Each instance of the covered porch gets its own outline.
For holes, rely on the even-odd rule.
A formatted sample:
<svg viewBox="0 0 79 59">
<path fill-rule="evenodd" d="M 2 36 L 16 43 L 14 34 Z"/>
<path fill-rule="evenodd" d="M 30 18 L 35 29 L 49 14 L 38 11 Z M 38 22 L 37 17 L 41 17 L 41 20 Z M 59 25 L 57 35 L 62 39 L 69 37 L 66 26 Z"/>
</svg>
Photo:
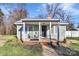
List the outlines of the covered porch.
<svg viewBox="0 0 79 59">
<path fill-rule="evenodd" d="M 43 42 L 41 41 L 47 41 L 45 42 L 50 41 L 50 39 L 59 39 L 59 22 L 57 21 L 45 20 L 47 21 L 43 20 L 45 21 L 37 21 L 39 20 L 35 21 L 34 20 L 32 21 L 23 21 L 23 25 L 22 26 L 23 30 L 22 35 L 23 41 L 34 41 L 32 40 L 36 41 L 35 40 L 39 41 Z"/>
</svg>

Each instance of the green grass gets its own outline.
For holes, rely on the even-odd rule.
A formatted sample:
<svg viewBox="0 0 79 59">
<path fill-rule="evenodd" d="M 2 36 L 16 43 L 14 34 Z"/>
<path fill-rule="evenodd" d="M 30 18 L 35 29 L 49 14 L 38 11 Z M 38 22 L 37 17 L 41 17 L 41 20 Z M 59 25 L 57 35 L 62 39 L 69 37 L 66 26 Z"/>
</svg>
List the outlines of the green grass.
<svg viewBox="0 0 79 59">
<path fill-rule="evenodd" d="M 79 37 L 67 37 L 66 39 L 74 40 L 78 40 L 79 42 Z"/>
<path fill-rule="evenodd" d="M 16 35 L 0 35 L 0 39 L 3 40 L 7 40 L 5 41 L 11 40 L 15 40 L 16 39 Z"/>
<path fill-rule="evenodd" d="M 77 43 L 72 43 L 70 47 L 77 50 L 79 49 L 79 44 Z"/>
<path fill-rule="evenodd" d="M 4 44 L 1 48 L 0 46 L 0 56 L 38 56 L 42 55 L 42 49 L 41 45 L 26 45 L 22 44 L 24 45 L 20 44 L 16 44 L 14 43 L 19 41 L 16 40 L 16 39 L 15 35 L 1 35 L 0 38 L 0 40 L 6 40 L 5 46 Z M 11 44 L 12 43 L 13 43 L 15 44 Z"/>
<path fill-rule="evenodd" d="M 74 40 L 78 41 L 77 43 L 73 43 L 73 41 L 69 47 L 69 48 L 76 50 L 78 50 L 79 51 L 79 37 L 67 37 L 66 39 L 70 40 Z"/>
<path fill-rule="evenodd" d="M 71 46 L 70 44 L 69 48 L 79 51 L 79 43 L 79 37 L 67 37 L 68 40 L 74 40 L 78 41 L 77 43 L 71 43 Z"/>
<path fill-rule="evenodd" d="M 5 56 L 39 56 L 43 54 L 41 53 L 42 51 L 41 47 L 40 49 L 39 46 L 34 47 L 30 46 L 18 45 L 15 46 L 10 44 L 7 44 L 2 47 L 0 47 L 0 55 Z M 30 48 L 31 47 L 33 48 Z"/>
<path fill-rule="evenodd" d="M 79 43 L 72 43 L 69 47 L 69 48 L 79 51 Z"/>
</svg>

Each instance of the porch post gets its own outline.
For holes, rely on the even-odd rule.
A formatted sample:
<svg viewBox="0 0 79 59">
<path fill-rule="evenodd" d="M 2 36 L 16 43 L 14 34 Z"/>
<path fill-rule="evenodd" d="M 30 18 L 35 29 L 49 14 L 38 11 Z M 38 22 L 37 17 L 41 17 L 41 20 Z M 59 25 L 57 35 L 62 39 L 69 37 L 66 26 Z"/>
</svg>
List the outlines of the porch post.
<svg viewBox="0 0 79 59">
<path fill-rule="evenodd" d="M 23 40 L 25 40 L 25 22 L 23 22 Z"/>
<path fill-rule="evenodd" d="M 58 22 L 57 29 L 57 45 L 60 46 L 59 41 L 59 37 L 60 39 L 59 35 L 60 36 L 59 28 L 59 24 Z"/>
<path fill-rule="evenodd" d="M 50 23 L 50 32 L 49 30 L 50 34 L 49 33 L 50 36 L 49 37 L 51 41 L 51 21 Z"/>
<path fill-rule="evenodd" d="M 41 32 L 40 30 L 41 26 L 40 28 L 41 24 L 39 21 L 39 42 L 40 40 L 40 32 Z"/>
</svg>

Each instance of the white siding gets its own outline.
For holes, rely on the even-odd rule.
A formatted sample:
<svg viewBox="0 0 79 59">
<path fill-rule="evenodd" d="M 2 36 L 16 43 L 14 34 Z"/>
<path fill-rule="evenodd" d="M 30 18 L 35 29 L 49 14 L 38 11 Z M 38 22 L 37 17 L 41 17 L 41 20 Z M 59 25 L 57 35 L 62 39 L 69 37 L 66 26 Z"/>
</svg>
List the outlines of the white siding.
<svg viewBox="0 0 79 59">
<path fill-rule="evenodd" d="M 59 40 L 62 41 L 63 41 L 65 37 L 66 27 L 67 26 L 59 26 Z"/>
<path fill-rule="evenodd" d="M 21 38 L 20 34 L 22 33 L 18 30 L 20 30 L 22 26 L 21 25 L 17 25 L 17 38 L 20 39 Z"/>
<path fill-rule="evenodd" d="M 52 27 L 52 33 L 51 38 L 56 39 L 57 39 L 57 27 L 58 26 L 54 25 Z"/>
<path fill-rule="evenodd" d="M 66 32 L 66 26 L 59 26 L 59 39 L 60 39 L 60 41 L 63 41 L 64 38 L 70 35 L 71 35 Z M 53 25 L 51 29 L 52 31 L 51 31 L 51 37 L 52 39 L 57 39 L 57 35 L 58 35 L 57 26 L 56 25 Z M 19 39 L 21 38 L 21 31 L 22 31 L 22 38 L 23 38 L 23 31 L 21 30 L 21 31 L 19 31 L 22 26 L 22 25 L 17 25 L 17 37 Z M 27 29 L 25 38 L 28 38 L 28 34 L 29 34 L 29 25 L 26 25 L 27 28 L 26 29 Z M 47 38 L 49 38 L 49 25 L 47 26 Z M 33 32 L 33 38 L 35 34 L 35 32 L 38 32 L 38 31 L 34 31 L 34 27 L 33 30 L 34 32 Z M 66 33 L 66 35 L 65 34 Z M 79 32 L 78 32 L 79 33 Z M 76 34 L 76 33 L 75 34 Z M 79 35 L 79 34 L 78 35 Z"/>
</svg>

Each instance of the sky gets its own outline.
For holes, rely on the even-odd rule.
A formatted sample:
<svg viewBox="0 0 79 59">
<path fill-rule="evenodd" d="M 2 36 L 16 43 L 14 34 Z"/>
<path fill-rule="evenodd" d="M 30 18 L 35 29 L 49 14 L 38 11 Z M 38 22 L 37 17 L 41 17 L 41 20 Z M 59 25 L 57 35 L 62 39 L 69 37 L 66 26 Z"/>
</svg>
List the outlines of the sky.
<svg viewBox="0 0 79 59">
<path fill-rule="evenodd" d="M 40 14 L 43 14 L 43 15 L 46 14 L 46 3 L 27 3 L 27 4 L 21 4 L 25 6 L 23 8 L 27 9 L 28 13 L 30 17 L 34 17 Z M 64 3 L 61 5 L 63 7 L 63 9 L 65 12 L 67 12 L 72 15 L 72 22 L 76 24 L 76 23 L 79 23 L 79 4 L 78 3 Z M 12 9 L 15 9 L 22 6 L 19 6 L 19 4 L 13 3 L 13 4 L 12 3 L 9 3 L 9 4 L 8 3 L 2 3 L 0 4 L 0 7 L 5 15 L 7 16 L 9 15 L 9 12 L 8 11 Z M 18 6 L 17 6 L 18 5 Z"/>
</svg>

